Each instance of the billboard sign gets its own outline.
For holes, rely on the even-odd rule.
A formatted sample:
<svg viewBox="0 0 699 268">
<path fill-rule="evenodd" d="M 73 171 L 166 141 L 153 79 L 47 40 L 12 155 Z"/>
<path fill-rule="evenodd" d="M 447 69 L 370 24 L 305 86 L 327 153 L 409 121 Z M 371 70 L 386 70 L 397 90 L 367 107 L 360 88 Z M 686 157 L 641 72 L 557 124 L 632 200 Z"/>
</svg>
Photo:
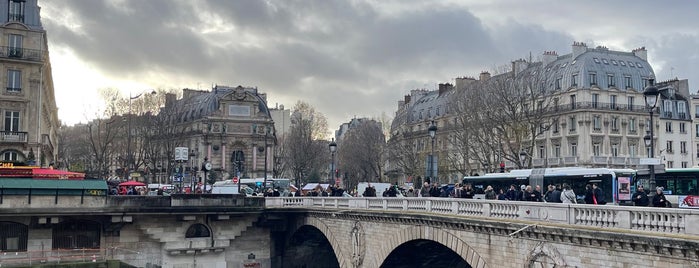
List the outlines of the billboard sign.
<svg viewBox="0 0 699 268">
<path fill-rule="evenodd" d="M 678 199 L 679 208 L 688 208 L 699 209 L 699 196 L 696 196 L 691 195 L 687 196 L 679 196 Z"/>
<path fill-rule="evenodd" d="M 188 159 L 188 148 L 186 147 L 176 147 L 175 150 L 175 161 L 187 161 Z"/>
</svg>

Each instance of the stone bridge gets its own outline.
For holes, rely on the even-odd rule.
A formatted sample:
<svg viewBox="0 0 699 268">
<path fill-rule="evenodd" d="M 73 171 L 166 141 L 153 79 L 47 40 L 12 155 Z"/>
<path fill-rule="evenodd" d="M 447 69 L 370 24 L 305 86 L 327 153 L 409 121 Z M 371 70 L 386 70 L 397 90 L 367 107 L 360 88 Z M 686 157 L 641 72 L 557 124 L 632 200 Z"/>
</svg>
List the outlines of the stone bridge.
<svg viewBox="0 0 699 268">
<path fill-rule="evenodd" d="M 699 211 L 686 209 L 579 205 L 440 198 L 332 198 L 310 197 L 251 198 L 229 195 L 113 196 L 38 196 L 4 195 L 0 194 L 0 265 L 4 267 L 20 266 L 29 264 L 116 259 L 141 267 L 395 267 L 699 267 Z"/>
<path fill-rule="evenodd" d="M 441 198 L 267 198 L 265 211 L 293 214 L 287 228 L 287 249 L 283 256 L 290 267 L 301 267 L 305 264 L 323 261 L 318 267 L 639 267 L 699 267 L 699 211 L 661 208 L 518 202 Z M 305 249 L 298 236 L 311 241 L 316 250 Z M 318 258 L 318 252 L 330 253 L 334 258 Z M 323 243 L 327 249 L 316 249 Z"/>
</svg>

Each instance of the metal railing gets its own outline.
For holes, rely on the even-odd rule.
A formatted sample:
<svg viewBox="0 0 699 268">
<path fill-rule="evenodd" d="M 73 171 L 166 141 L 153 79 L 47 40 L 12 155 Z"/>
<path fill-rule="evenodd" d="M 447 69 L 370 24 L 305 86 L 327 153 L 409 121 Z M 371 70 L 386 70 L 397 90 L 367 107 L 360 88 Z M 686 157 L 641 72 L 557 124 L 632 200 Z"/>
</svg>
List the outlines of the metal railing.
<svg viewBox="0 0 699 268">
<path fill-rule="evenodd" d="M 671 208 L 637 207 L 631 206 L 573 204 L 551 203 L 451 198 L 350 198 L 328 197 L 282 197 L 278 198 L 266 198 L 266 208 L 350 209 L 379 211 L 425 212 L 448 215 L 474 216 L 497 219 L 512 219 L 567 224 L 575 226 L 604 227 L 662 233 L 684 234 L 699 236 L 699 229 L 693 227 L 693 223 L 699 222 L 699 210 Z"/>
<path fill-rule="evenodd" d="M 0 131 L 0 142 L 11 142 L 26 143 L 27 141 L 28 132 L 24 132 L 4 131 Z"/>
<path fill-rule="evenodd" d="M 44 52 L 40 50 L 33 49 L 29 49 L 17 47 L 0 46 L 0 58 L 5 58 L 25 60 L 34 61 L 42 61 Z"/>
</svg>

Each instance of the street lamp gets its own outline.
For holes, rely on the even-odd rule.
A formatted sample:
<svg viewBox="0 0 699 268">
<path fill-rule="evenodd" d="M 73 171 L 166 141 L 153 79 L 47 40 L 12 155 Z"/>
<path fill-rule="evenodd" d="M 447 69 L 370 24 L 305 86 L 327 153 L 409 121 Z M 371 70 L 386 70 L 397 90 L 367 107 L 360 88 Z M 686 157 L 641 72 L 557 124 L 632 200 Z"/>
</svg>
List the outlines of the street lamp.
<svg viewBox="0 0 699 268">
<path fill-rule="evenodd" d="M 648 79 L 648 85 L 643 91 L 646 106 L 649 110 L 649 115 L 650 119 L 649 126 L 649 134 L 644 138 L 644 142 L 650 147 L 649 158 L 654 158 L 654 141 L 653 143 L 654 136 L 653 132 L 654 132 L 653 118 L 654 110 L 657 104 L 658 100 L 659 91 L 654 85 L 654 79 Z M 649 188 L 651 189 L 651 193 L 653 193 L 656 186 L 655 175 L 654 169 L 655 165 L 650 165 L 649 170 L 650 175 L 649 178 Z"/>
<path fill-rule="evenodd" d="M 329 145 L 329 149 L 331 153 L 332 157 L 331 167 L 330 178 L 331 178 L 329 183 L 332 185 L 333 183 L 333 178 L 335 170 L 335 153 L 337 149 L 337 145 L 333 138 L 331 141 L 331 143 Z"/>
<path fill-rule="evenodd" d="M 527 157 L 527 153 L 523 150 L 521 150 L 519 154 L 520 167 L 523 168 L 525 168 L 526 159 Z"/>
<path fill-rule="evenodd" d="M 266 189 L 266 185 L 268 169 L 268 154 L 267 150 L 269 149 L 268 146 L 268 140 L 270 132 L 268 126 L 265 126 L 264 143 L 264 147 L 261 146 L 257 148 L 259 153 L 264 153 L 264 174 L 263 189 Z"/>
<path fill-rule="evenodd" d="M 437 177 L 437 176 L 434 165 L 434 146 L 436 133 L 438 129 L 434 121 L 432 121 L 430 126 L 428 129 L 428 133 L 431 138 L 431 152 L 429 156 L 429 177 L 431 177 L 436 183 Z"/>
<path fill-rule="evenodd" d="M 136 99 L 142 96 L 142 95 L 147 92 L 142 92 L 135 96 L 132 96 L 130 92 L 129 95 L 129 109 L 127 133 L 127 164 L 125 168 L 126 173 L 125 176 L 130 177 L 130 169 L 133 162 L 133 156 L 131 150 L 131 129 L 132 107 L 132 100 Z M 155 90 L 150 89 L 152 90 L 148 90 L 149 94 L 156 94 Z"/>
</svg>

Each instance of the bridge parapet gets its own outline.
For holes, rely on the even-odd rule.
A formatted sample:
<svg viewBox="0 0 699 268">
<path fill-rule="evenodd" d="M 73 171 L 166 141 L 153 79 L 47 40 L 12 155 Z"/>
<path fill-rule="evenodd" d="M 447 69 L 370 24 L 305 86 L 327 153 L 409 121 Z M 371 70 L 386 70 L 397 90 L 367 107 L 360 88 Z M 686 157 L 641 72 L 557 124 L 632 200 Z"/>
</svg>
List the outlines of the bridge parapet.
<svg viewBox="0 0 699 268">
<path fill-rule="evenodd" d="M 556 203 L 518 202 L 494 200 L 439 198 L 353 198 L 330 197 L 282 197 L 278 198 L 266 198 L 266 208 L 310 208 L 333 209 L 350 209 L 396 211 L 401 211 L 407 213 L 430 213 L 503 219 L 507 219 L 564 224 L 579 226 L 613 228 L 651 232 L 694 235 L 699 235 L 699 229 L 690 227 L 699 225 L 699 210 L 668 208 L 640 207 L 607 205 L 564 204 Z"/>
</svg>

